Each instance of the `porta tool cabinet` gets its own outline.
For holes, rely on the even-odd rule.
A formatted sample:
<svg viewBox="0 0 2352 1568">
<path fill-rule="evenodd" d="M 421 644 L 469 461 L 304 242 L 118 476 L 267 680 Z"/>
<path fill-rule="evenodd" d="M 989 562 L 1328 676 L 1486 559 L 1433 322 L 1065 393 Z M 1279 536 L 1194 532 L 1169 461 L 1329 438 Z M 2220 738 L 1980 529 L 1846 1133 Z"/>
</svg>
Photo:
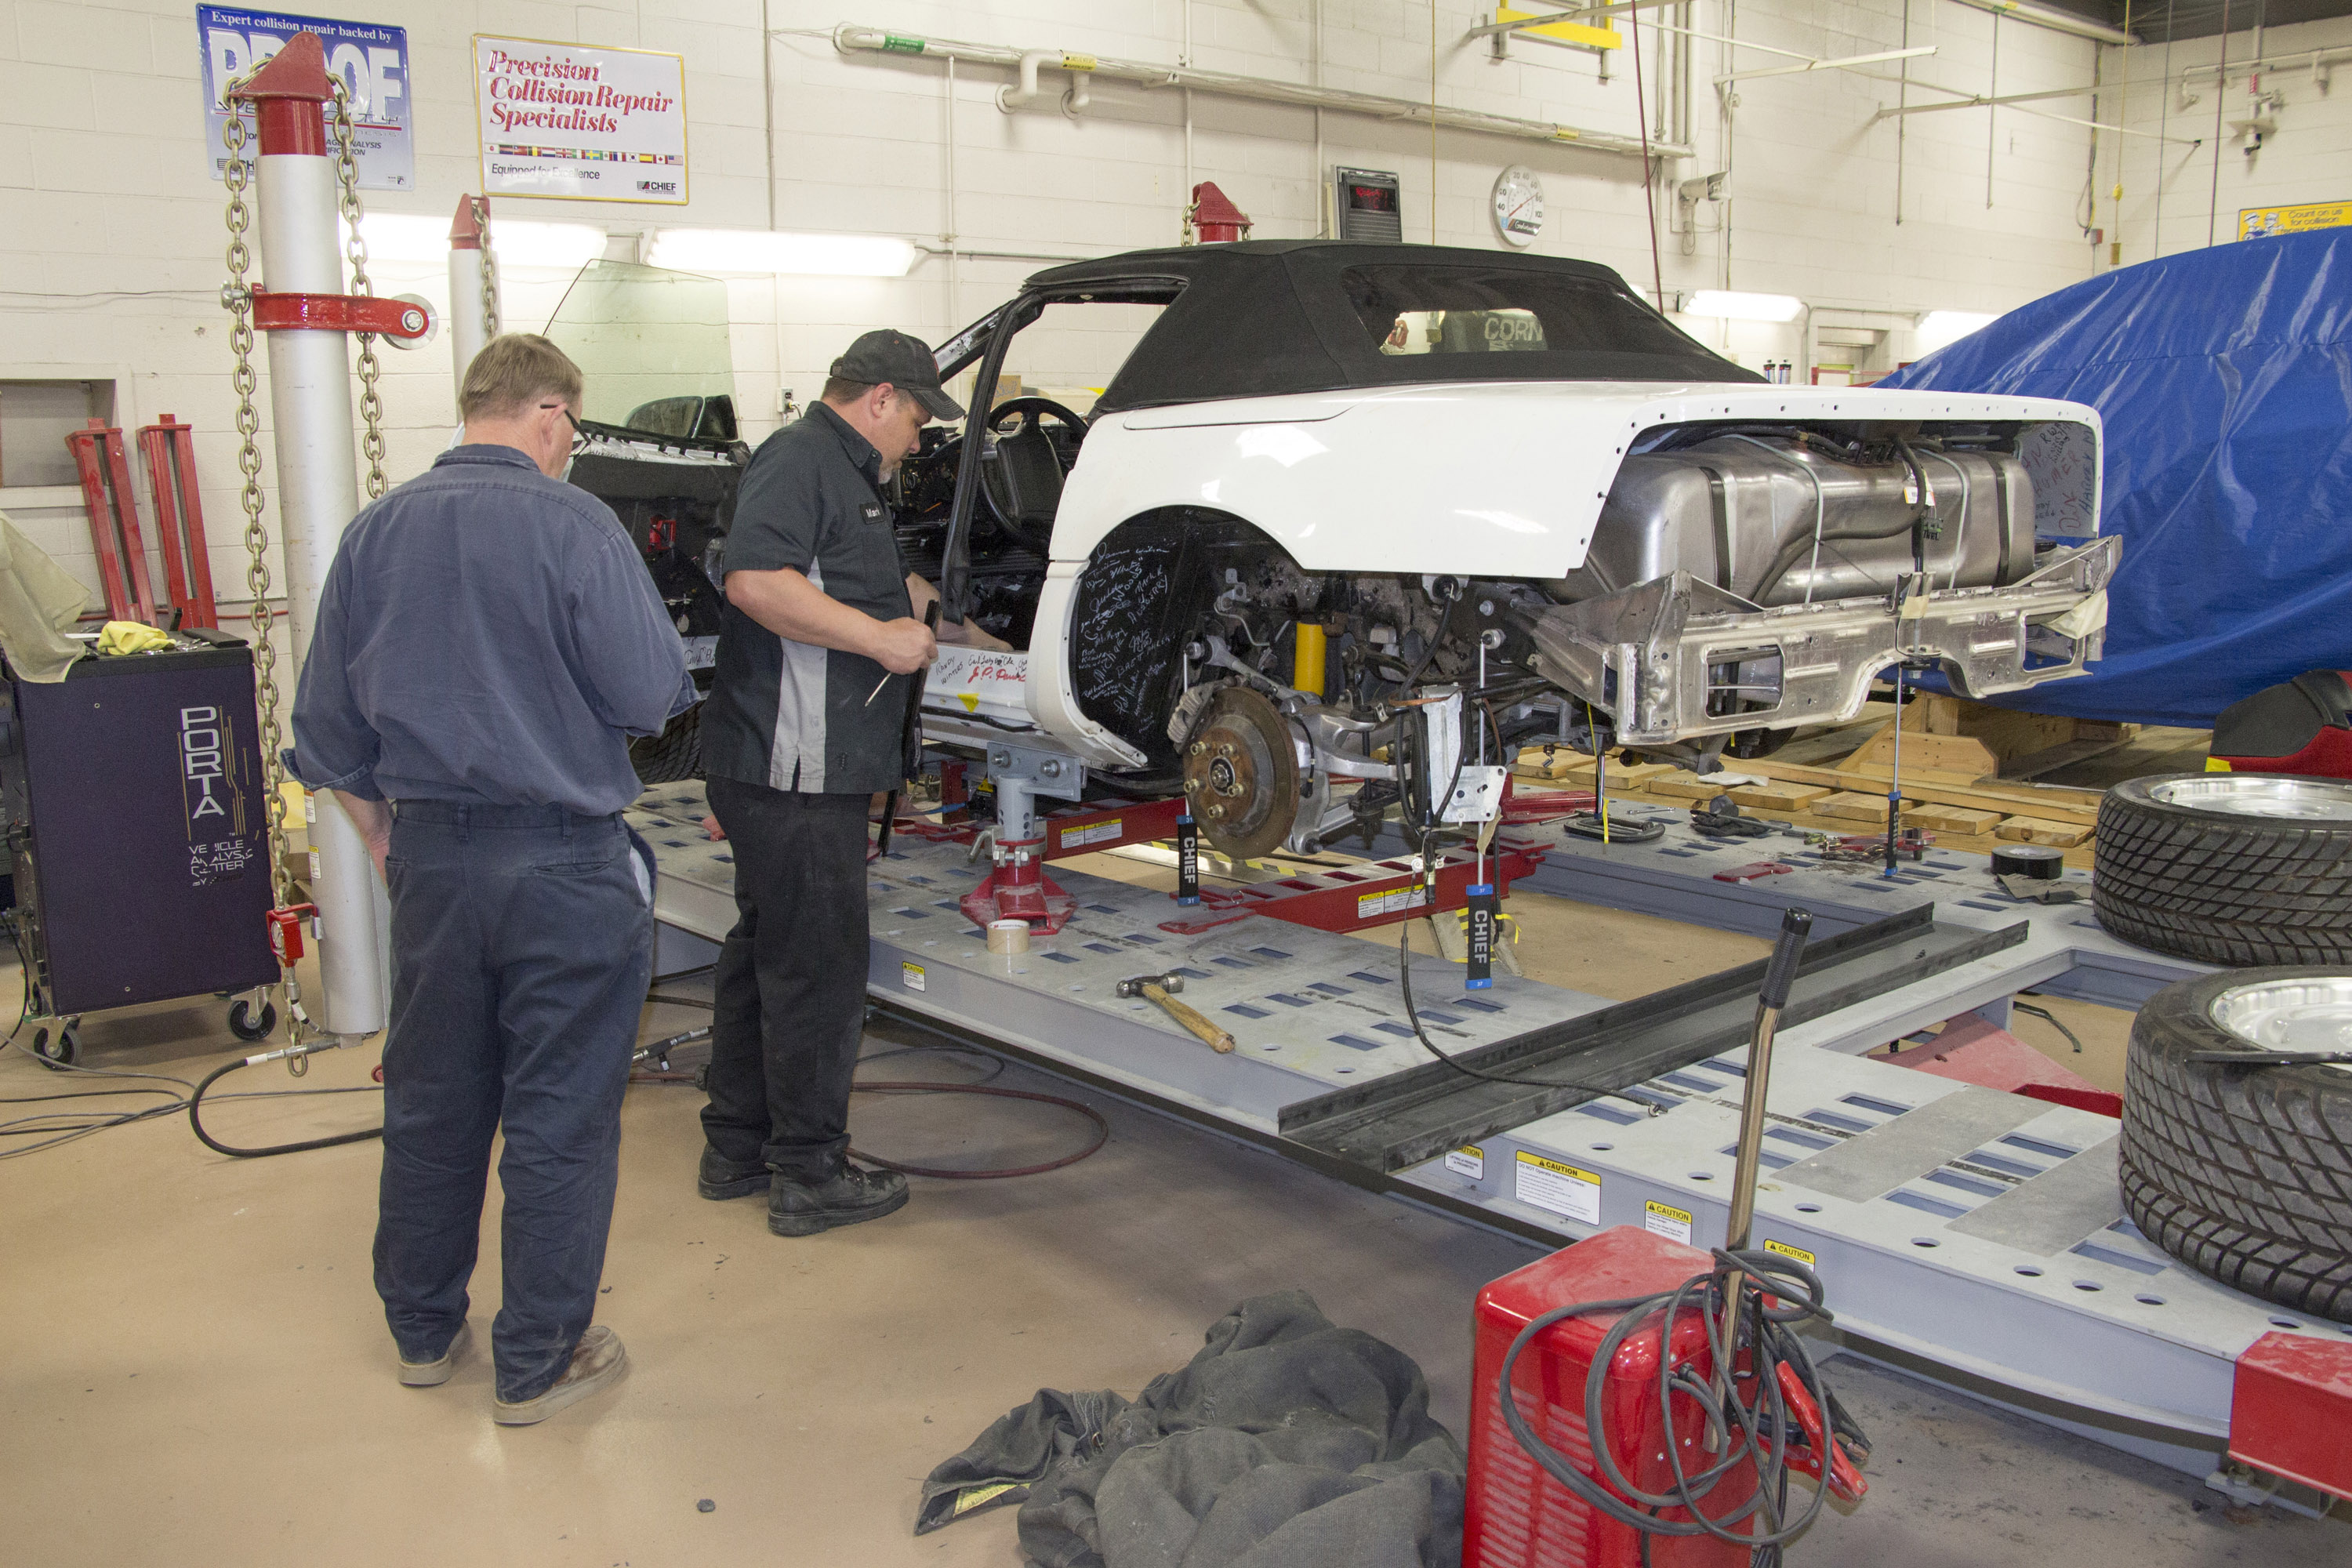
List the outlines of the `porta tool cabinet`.
<svg viewBox="0 0 2352 1568">
<path fill-rule="evenodd" d="M 16 898 L 16 924 L 36 1054 L 69 1062 L 79 1051 L 76 1027 L 82 1014 L 176 997 L 251 991 L 275 982 L 279 972 L 267 938 L 266 915 L 272 905 L 266 787 L 257 744 L 252 654 L 246 643 L 215 631 L 183 635 L 198 645 L 150 654 L 80 659 L 58 684 L 30 683 L 10 671 L 0 691 L 0 810 L 5 812 Z M 240 1000 L 230 1008 L 230 1028 L 242 1038 L 259 1038 L 276 1021 L 266 1005 L 257 1015 Z"/>
</svg>

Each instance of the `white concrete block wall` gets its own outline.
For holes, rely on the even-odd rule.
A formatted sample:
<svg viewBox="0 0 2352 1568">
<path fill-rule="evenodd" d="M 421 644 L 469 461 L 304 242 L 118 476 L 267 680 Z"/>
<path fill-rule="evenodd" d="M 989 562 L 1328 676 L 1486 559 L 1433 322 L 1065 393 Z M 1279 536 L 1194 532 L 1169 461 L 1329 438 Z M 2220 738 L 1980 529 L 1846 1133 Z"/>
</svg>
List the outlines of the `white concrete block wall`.
<svg viewBox="0 0 2352 1568">
<path fill-rule="evenodd" d="M 1182 94 L 1097 81 L 1091 111 L 1074 122 L 1047 105 L 1006 115 L 993 102 L 1009 72 L 962 68 L 952 100 L 954 194 L 948 193 L 950 99 L 940 61 L 835 50 L 836 24 L 1174 63 L 1184 50 L 1186 0 L 767 0 L 775 36 L 762 50 L 761 0 L 355 0 L 332 9 L 410 29 L 417 183 L 413 193 L 367 193 L 370 207 L 444 216 L 478 181 L 468 37 L 480 31 L 672 50 L 685 56 L 692 168 L 688 207 L 502 199 L 501 216 L 600 224 L 631 255 L 637 233 L 673 223 L 887 232 L 937 244 L 951 223 L 962 247 L 1077 257 L 1175 242 L 1187 188 Z M 215 587 L 235 600 L 245 580 L 222 280 L 222 190 L 204 166 L 193 0 L 0 0 L 0 377 L 90 375 L 118 380 L 127 428 L 173 412 L 195 423 Z M 1717 287 L 1796 294 L 1819 304 L 1900 311 L 2004 309 L 2087 274 L 2093 260 L 2075 217 L 2092 148 L 2087 130 L 2053 120 L 1979 110 L 1874 120 L 1898 95 L 1897 67 L 1740 81 L 1727 115 L 1712 79 L 1780 58 L 1692 43 L 1691 158 L 1664 164 L 1657 198 L 1659 270 L 1667 292 Z M 1393 169 L 1402 180 L 1406 237 L 1494 249 L 1488 191 L 1501 167 L 1526 163 L 1544 177 L 1550 223 L 1538 248 L 1603 261 L 1647 289 L 1652 260 L 1639 161 L 1560 144 L 1443 131 L 1433 166 L 1427 127 L 1335 112 L 1313 111 L 1202 94 L 1192 100 L 1191 178 L 1215 180 L 1270 238 L 1316 234 L 1332 164 Z M 859 330 L 890 323 L 937 340 L 1003 299 L 1044 260 L 927 257 L 905 280 L 783 278 L 730 281 L 735 382 L 748 435 L 772 427 L 780 388 L 812 399 L 830 359 Z M 1428 0 L 1190 0 L 1191 59 L 1201 67 L 1426 101 L 1433 89 Z M 1692 27 L 1821 57 L 1934 44 L 1910 76 L 1970 93 L 1995 84 L 1993 18 L 1945 0 L 1694 0 Z M 1629 51 L 1601 81 L 1592 56 L 1520 42 L 1503 61 L 1466 32 L 1485 0 L 1436 0 L 1436 98 L 1444 104 L 1628 133 L 1639 131 Z M 452 412 L 446 339 L 416 353 L 383 353 L 391 478 L 416 473 L 448 438 Z M 1998 89 L 2024 92 L 2088 79 L 2094 45 L 2013 22 L 1999 25 Z M 1692 331 L 1751 363 L 1798 354 L 1794 329 L 1691 321 Z M 509 328 L 543 327 L 569 279 L 509 268 L 503 296 Z M 1674 181 L 1728 167 L 1733 201 L 1700 211 L 1688 253 L 1675 233 Z M 378 262 L 376 288 L 449 304 L 443 266 Z M 1098 382 L 1111 365 L 1014 363 L 1033 380 Z M 37 519 L 86 572 L 86 538 L 52 510 Z M 1057 363 L 1084 358 L 1084 337 L 1067 333 L 1049 353 Z M 2273 167 L 2301 155 L 2283 133 Z M 275 487 L 264 401 L 265 481 Z"/>
<path fill-rule="evenodd" d="M 2210 68 L 2222 58 L 2222 39 L 2204 38 L 2174 44 L 2168 55 L 2161 46 L 2130 50 L 2132 70 L 2103 101 L 2103 120 L 2120 112 L 2129 129 L 2182 140 L 2162 144 L 2148 136 L 2105 139 L 2102 161 L 2101 207 L 2111 214 L 2110 193 L 2118 181 L 2124 189 L 2116 231 L 2126 265 L 2214 243 L 2233 243 L 2241 208 L 2352 200 L 2352 18 L 2232 32 L 2228 37 L 2229 85 L 2218 93 Z M 2250 118 L 2248 77 L 2237 63 L 2260 58 L 2285 67 L 2261 71 L 2256 86 L 2284 100 L 2271 110 L 2278 128 L 2251 158 L 2229 121 Z M 2313 51 L 2341 51 L 2348 57 L 2326 85 L 2294 58 Z M 2186 90 L 2195 101 L 2183 108 L 2180 75 L 2191 68 L 2208 68 Z M 2216 139 L 2216 107 L 2221 109 L 2221 135 Z"/>
</svg>

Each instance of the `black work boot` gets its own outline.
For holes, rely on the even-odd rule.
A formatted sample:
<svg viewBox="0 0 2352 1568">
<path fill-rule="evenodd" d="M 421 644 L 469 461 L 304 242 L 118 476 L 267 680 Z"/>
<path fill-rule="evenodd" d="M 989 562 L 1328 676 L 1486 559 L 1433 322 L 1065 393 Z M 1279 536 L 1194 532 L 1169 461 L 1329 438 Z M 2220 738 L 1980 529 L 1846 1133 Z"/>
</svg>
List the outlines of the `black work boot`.
<svg viewBox="0 0 2352 1568">
<path fill-rule="evenodd" d="M 763 1163 L 741 1164 L 725 1159 L 707 1145 L 700 1159 L 698 1179 L 698 1190 L 702 1197 L 712 1200 L 727 1200 L 769 1190 L 772 1173 Z"/>
<path fill-rule="evenodd" d="M 844 1161 L 831 1176 L 814 1184 L 794 1181 L 780 1173 L 773 1178 L 769 1199 L 769 1227 L 773 1234 L 793 1237 L 805 1236 L 887 1215 L 904 1206 L 908 1195 L 905 1176 L 893 1171 L 865 1171 Z"/>
</svg>

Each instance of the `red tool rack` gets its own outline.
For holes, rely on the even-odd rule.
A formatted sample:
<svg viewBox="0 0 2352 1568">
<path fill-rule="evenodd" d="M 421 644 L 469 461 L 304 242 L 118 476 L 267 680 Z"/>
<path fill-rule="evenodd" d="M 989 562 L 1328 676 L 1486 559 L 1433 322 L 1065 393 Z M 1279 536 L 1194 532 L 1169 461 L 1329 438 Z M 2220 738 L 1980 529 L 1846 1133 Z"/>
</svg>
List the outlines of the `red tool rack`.
<svg viewBox="0 0 2352 1568">
<path fill-rule="evenodd" d="M 1475 856 L 1457 850 L 1441 858 L 1433 902 L 1410 860 L 1397 858 L 1342 868 L 1300 868 L 1296 876 L 1230 889 L 1202 889 L 1198 910 L 1160 923 L 1172 934 L 1191 934 L 1258 915 L 1328 931 L 1350 932 L 1395 923 L 1414 916 L 1462 909 L 1477 873 Z M 1045 837 L 1041 858 L 1048 861 L 1175 837 L 1186 804 L 1181 796 L 1151 801 L 1092 802 L 1039 819 Z M 1510 882 L 1533 872 L 1543 862 L 1543 847 L 1498 837 L 1486 857 L 1486 870 L 1498 896 L 1507 895 Z M 893 823 L 892 833 L 931 842 L 973 843 L 982 826 L 901 816 Z M 1040 873 L 1040 884 L 1052 895 L 1067 896 Z"/>
<path fill-rule="evenodd" d="M 68 434 L 66 440 L 76 465 L 87 510 L 110 618 L 155 624 L 156 615 L 122 431 L 92 417 L 87 429 Z"/>
</svg>

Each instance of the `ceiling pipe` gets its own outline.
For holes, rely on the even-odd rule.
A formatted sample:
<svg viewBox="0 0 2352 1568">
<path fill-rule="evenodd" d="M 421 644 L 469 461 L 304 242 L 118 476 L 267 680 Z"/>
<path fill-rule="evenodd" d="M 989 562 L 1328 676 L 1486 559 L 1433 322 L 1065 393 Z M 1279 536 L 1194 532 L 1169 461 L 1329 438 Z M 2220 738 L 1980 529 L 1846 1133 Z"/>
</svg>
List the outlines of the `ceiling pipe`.
<svg viewBox="0 0 2352 1568">
<path fill-rule="evenodd" d="M 1569 146 L 1638 158 L 1645 153 L 1639 137 L 1550 122 L 1432 105 L 1408 100 L 1213 71 L 1049 50 L 1030 50 L 894 33 L 877 27 L 844 23 L 832 31 L 835 47 L 844 53 L 870 52 L 941 58 L 1024 71 L 1025 58 L 1035 57 L 1040 69 L 1058 59 L 1083 82 L 1087 76 L 1112 78 L 1156 89 L 1175 89 L 1358 114 L 1381 120 L 1437 123 L 1440 127 Z M 1652 142 L 1646 152 L 1655 157 L 1688 157 L 1689 146 Z M 1022 77 L 1018 91 L 1038 94 L 1034 68 Z"/>
</svg>

